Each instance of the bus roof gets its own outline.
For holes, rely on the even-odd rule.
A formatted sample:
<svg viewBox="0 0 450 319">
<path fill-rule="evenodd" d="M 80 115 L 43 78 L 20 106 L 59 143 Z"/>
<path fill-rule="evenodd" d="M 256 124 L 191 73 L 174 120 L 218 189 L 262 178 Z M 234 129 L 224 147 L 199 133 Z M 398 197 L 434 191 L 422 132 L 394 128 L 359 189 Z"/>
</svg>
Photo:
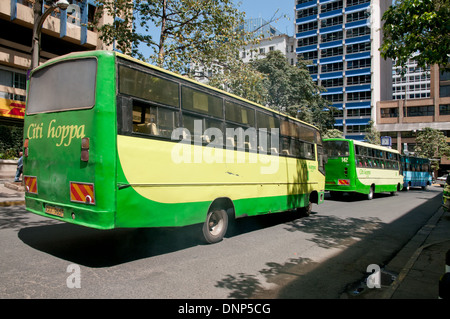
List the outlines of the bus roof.
<svg viewBox="0 0 450 319">
<path fill-rule="evenodd" d="M 254 102 L 233 94 L 208 85 L 189 78 L 181 75 L 177 73 L 164 69 L 143 61 L 137 59 L 122 53 L 114 51 L 102 50 L 93 50 L 89 51 L 85 51 L 73 52 L 60 56 L 51 59 L 36 68 L 32 72 L 48 65 L 62 60 L 78 57 L 97 56 L 107 54 L 113 54 L 117 56 L 142 65 L 149 68 L 168 74 L 178 78 L 204 87 L 234 98 L 253 105 L 260 108 L 279 115 L 304 124 L 318 130 L 316 126 L 275 110 L 269 108 Z"/>
<path fill-rule="evenodd" d="M 356 140 L 351 139 L 339 138 L 326 138 L 328 139 L 323 139 L 324 143 L 326 141 L 347 141 L 352 142 L 356 145 L 364 146 L 367 147 L 380 150 L 388 151 L 394 153 L 401 154 L 397 150 L 388 148 L 383 146 L 373 144 Z"/>
</svg>

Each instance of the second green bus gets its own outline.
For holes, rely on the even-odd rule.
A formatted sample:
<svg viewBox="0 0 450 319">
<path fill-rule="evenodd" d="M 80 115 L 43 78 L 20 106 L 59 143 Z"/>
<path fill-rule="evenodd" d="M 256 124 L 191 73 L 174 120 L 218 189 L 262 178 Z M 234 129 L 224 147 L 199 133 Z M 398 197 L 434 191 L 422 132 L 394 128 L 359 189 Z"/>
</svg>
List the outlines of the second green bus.
<svg viewBox="0 0 450 319">
<path fill-rule="evenodd" d="M 400 154 L 398 151 L 384 147 L 349 139 L 334 139 L 324 139 L 324 146 L 326 154 L 328 158 L 325 168 L 326 172 L 325 190 L 330 192 L 331 197 L 341 196 L 344 192 L 364 194 L 370 201 L 375 193 L 388 192 L 394 193 L 402 189 L 403 179 L 400 161 Z"/>
</svg>

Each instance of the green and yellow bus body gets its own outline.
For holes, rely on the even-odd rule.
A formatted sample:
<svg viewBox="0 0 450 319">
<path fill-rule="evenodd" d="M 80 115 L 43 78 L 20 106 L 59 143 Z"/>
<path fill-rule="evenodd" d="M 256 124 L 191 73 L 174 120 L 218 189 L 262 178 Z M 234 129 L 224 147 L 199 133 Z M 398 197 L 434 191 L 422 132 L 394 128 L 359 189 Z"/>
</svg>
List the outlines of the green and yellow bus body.
<svg viewBox="0 0 450 319">
<path fill-rule="evenodd" d="M 30 212 L 72 223 L 100 229 L 147 227 L 172 227 L 203 223 L 203 231 L 207 241 L 212 242 L 222 240 L 229 215 L 240 217 L 297 209 L 310 211 L 311 203 L 323 203 L 325 182 L 322 143 L 318 130 L 312 126 L 235 96 L 117 53 L 105 51 L 91 51 L 71 54 L 53 59 L 33 70 L 29 81 L 24 131 L 24 180 L 26 188 L 26 207 Z"/>
<path fill-rule="evenodd" d="M 402 189 L 403 181 L 403 177 L 401 173 L 400 156 L 398 151 L 380 146 L 349 139 L 324 139 L 324 147 L 327 158 L 327 162 L 325 166 L 326 172 L 326 177 L 325 188 L 332 196 L 342 194 L 342 192 L 366 194 L 368 199 L 372 199 L 374 193 L 389 192 L 393 193 Z"/>
</svg>

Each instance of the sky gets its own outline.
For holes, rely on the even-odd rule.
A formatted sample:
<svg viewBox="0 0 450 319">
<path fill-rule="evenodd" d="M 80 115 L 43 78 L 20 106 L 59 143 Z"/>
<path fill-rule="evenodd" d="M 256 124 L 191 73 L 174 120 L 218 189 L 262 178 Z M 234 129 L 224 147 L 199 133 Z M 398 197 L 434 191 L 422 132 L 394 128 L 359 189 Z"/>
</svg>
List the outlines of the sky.
<svg viewBox="0 0 450 319">
<path fill-rule="evenodd" d="M 246 13 L 246 19 L 255 18 L 262 18 L 267 21 L 275 19 L 277 20 L 270 24 L 281 32 L 293 37 L 294 33 L 294 15 L 295 0 L 233 0 L 239 10 Z M 151 50 L 142 44 L 139 48 L 146 58 L 151 54 Z M 159 30 L 155 29 L 154 39 L 159 41 Z"/>
<path fill-rule="evenodd" d="M 274 17 L 275 11 L 276 13 L 275 17 L 280 19 L 271 24 L 281 32 L 293 36 L 294 34 L 294 14 L 295 0 L 234 0 L 238 8 L 246 13 L 246 18 L 262 18 L 268 21 Z"/>
</svg>

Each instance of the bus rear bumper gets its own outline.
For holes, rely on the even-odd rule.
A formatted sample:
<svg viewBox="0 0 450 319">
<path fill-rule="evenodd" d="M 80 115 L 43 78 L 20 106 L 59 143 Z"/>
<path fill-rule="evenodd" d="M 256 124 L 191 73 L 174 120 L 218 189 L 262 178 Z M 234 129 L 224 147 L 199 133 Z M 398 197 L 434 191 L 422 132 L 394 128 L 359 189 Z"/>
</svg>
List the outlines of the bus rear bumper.
<svg viewBox="0 0 450 319">
<path fill-rule="evenodd" d="M 35 214 L 53 219 L 97 229 L 111 229 L 115 228 L 115 212 L 111 211 L 101 211 L 91 206 L 82 207 L 54 202 L 52 202 L 26 196 L 25 201 L 26 209 Z"/>
</svg>

